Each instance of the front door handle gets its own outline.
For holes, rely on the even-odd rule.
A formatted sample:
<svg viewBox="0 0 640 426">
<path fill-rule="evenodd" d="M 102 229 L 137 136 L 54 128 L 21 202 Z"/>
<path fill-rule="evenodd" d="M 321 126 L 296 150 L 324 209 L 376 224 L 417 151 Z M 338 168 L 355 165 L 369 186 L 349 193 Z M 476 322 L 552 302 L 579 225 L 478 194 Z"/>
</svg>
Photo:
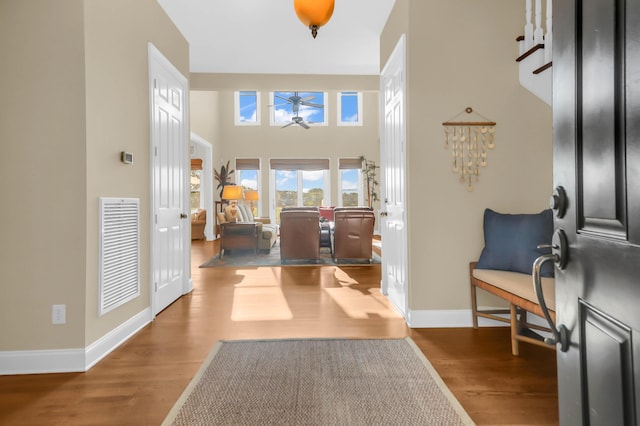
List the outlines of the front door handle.
<svg viewBox="0 0 640 426">
<path fill-rule="evenodd" d="M 189 216 L 187 214 L 183 213 L 181 213 L 180 216 L 181 219 L 185 219 Z"/>
<path fill-rule="evenodd" d="M 569 348 L 569 331 L 565 325 L 561 325 L 557 327 L 552 319 L 545 301 L 544 294 L 542 287 L 541 272 L 542 265 L 548 261 L 553 261 L 559 269 L 564 269 L 568 260 L 567 253 L 567 242 L 566 235 L 563 230 L 559 229 L 554 234 L 553 241 L 551 248 L 553 252 L 539 257 L 534 261 L 532 279 L 533 277 L 533 286 L 539 305 L 553 335 L 552 337 L 546 337 L 543 341 L 547 344 L 553 346 L 560 344 L 560 350 L 565 353 Z M 541 248 L 550 246 L 538 246 Z"/>
</svg>

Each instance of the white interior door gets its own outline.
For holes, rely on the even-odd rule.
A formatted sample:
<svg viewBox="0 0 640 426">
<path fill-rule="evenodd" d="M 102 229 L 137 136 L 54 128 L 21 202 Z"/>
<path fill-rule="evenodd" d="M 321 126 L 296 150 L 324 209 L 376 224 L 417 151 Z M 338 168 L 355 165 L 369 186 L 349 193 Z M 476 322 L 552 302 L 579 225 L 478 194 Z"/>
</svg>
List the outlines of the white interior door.
<svg viewBox="0 0 640 426">
<path fill-rule="evenodd" d="M 154 316 L 189 290 L 189 234 L 187 230 L 189 207 L 187 195 L 187 158 L 188 142 L 186 124 L 186 99 L 187 81 L 157 49 L 149 45 L 151 108 L 152 197 L 153 201 L 152 224 L 152 307 Z"/>
<path fill-rule="evenodd" d="M 382 258 L 382 290 L 399 312 L 406 318 L 408 307 L 407 258 L 406 205 L 406 153 L 405 68 L 405 36 L 402 35 L 382 72 L 381 79 L 381 134 L 382 208 L 380 214 L 380 223 L 384 254 Z"/>
</svg>

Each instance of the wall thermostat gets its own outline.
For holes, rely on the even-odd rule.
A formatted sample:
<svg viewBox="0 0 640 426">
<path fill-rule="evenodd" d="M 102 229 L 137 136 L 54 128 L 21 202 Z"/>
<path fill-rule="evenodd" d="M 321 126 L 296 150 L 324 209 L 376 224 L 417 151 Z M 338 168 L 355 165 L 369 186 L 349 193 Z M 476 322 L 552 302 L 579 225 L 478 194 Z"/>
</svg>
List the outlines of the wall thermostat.
<svg viewBox="0 0 640 426">
<path fill-rule="evenodd" d="M 129 152 L 122 151 L 121 154 L 121 161 L 126 164 L 132 164 L 133 162 L 133 153 Z"/>
</svg>

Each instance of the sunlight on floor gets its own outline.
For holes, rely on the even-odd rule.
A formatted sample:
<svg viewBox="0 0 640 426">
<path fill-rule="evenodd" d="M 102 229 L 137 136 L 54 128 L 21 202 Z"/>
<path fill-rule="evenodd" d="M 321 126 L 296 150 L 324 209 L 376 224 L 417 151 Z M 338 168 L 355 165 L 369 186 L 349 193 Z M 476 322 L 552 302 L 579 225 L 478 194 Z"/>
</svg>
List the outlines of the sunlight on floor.
<svg viewBox="0 0 640 426">
<path fill-rule="evenodd" d="M 282 275 L 288 272 L 280 268 L 259 268 L 246 274 L 241 270 L 237 271 L 238 275 L 243 277 L 241 282 L 235 284 L 233 298 L 231 316 L 231 321 L 265 321 L 292 320 L 294 317 L 281 286 Z M 375 317 L 394 319 L 401 317 L 381 293 L 379 288 L 370 288 L 366 285 L 362 285 L 344 269 L 337 267 L 330 272 L 326 268 L 322 274 L 319 268 L 312 273 L 322 275 L 319 279 L 323 292 L 348 316 L 355 319 L 364 319 Z M 301 279 L 296 285 L 305 285 L 307 279 Z"/>
<path fill-rule="evenodd" d="M 341 268 L 336 268 L 334 275 L 336 282 L 342 286 L 338 288 L 325 288 L 324 290 L 341 309 L 351 318 L 364 319 L 374 316 L 385 318 L 402 318 L 392 307 L 389 302 L 380 292 L 379 288 L 373 288 L 359 289 L 355 286 L 359 283 Z"/>
<path fill-rule="evenodd" d="M 274 275 L 270 268 L 258 268 L 263 273 L 257 273 L 253 270 L 251 274 L 244 274 L 245 278 L 239 283 L 235 285 L 232 305 L 231 318 L 232 321 L 264 321 L 287 320 L 293 319 L 293 315 L 282 290 L 278 279 Z M 238 275 L 242 275 L 243 270 L 238 270 Z"/>
<path fill-rule="evenodd" d="M 346 286 L 356 284 L 359 282 L 349 276 L 345 271 L 340 268 L 336 268 L 334 273 L 334 277 L 337 282 L 341 285 Z"/>
<path fill-rule="evenodd" d="M 258 321 L 289 320 L 293 319 L 293 315 L 288 305 L 281 287 L 263 287 L 237 287 L 234 291 L 231 316 L 231 321 Z"/>
<path fill-rule="evenodd" d="M 325 291 L 342 310 L 351 318 L 364 319 L 374 316 L 385 318 L 402 318 L 392 308 L 382 294 L 380 294 L 379 289 L 366 289 L 366 295 L 363 291 L 349 287 L 344 287 L 342 288 L 326 288 Z"/>
</svg>

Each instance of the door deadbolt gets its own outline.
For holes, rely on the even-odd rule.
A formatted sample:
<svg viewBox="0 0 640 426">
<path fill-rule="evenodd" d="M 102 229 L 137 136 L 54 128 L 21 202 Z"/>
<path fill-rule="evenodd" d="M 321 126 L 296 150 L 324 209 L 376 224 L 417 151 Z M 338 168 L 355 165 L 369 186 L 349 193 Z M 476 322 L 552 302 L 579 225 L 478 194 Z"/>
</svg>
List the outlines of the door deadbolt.
<svg viewBox="0 0 640 426">
<path fill-rule="evenodd" d="M 556 217 L 563 218 L 566 212 L 567 206 L 567 199 L 566 192 L 562 186 L 555 187 L 555 189 L 550 199 L 550 208 L 555 211 Z"/>
</svg>

